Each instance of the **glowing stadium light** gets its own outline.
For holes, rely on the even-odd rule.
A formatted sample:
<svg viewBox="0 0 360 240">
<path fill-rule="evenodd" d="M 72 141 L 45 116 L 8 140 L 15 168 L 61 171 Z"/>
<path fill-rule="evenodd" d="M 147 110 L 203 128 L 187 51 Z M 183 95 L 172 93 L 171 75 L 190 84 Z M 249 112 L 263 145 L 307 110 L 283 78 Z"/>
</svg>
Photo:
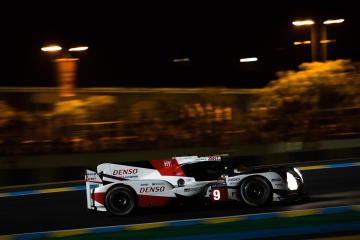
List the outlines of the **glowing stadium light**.
<svg viewBox="0 0 360 240">
<path fill-rule="evenodd" d="M 245 62 L 254 62 L 258 61 L 258 58 L 256 57 L 252 57 L 248 58 L 242 58 L 241 57 L 240 62 L 244 63 Z"/>
<path fill-rule="evenodd" d="M 89 48 L 86 46 L 82 46 L 78 47 L 74 47 L 69 49 L 69 51 L 73 51 L 71 52 L 78 51 L 85 51 Z"/>
<path fill-rule="evenodd" d="M 56 45 L 52 45 L 50 46 L 42 47 L 41 50 L 45 52 L 54 52 L 62 50 L 62 48 L 60 46 Z"/>
<path fill-rule="evenodd" d="M 309 25 L 313 25 L 315 22 L 312 20 L 303 20 L 301 21 L 294 21 L 291 23 L 295 26 L 300 26 Z"/>
<path fill-rule="evenodd" d="M 327 25 L 330 24 L 336 24 L 344 22 L 344 19 L 329 19 L 331 20 L 327 20 L 322 23 L 325 24 Z"/>
</svg>

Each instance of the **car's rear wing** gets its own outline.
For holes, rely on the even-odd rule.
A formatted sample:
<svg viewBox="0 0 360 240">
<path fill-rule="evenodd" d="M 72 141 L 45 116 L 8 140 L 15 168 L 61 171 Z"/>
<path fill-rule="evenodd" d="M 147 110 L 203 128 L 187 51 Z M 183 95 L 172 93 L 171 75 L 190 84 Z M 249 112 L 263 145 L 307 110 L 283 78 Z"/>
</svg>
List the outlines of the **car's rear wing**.
<svg viewBox="0 0 360 240">
<path fill-rule="evenodd" d="M 94 199 L 92 196 L 94 192 L 94 189 L 98 187 L 103 185 L 103 182 L 99 175 L 94 171 L 90 170 L 87 169 L 85 172 L 86 191 L 87 207 L 89 209 L 94 209 L 95 207 L 94 203 Z"/>
</svg>

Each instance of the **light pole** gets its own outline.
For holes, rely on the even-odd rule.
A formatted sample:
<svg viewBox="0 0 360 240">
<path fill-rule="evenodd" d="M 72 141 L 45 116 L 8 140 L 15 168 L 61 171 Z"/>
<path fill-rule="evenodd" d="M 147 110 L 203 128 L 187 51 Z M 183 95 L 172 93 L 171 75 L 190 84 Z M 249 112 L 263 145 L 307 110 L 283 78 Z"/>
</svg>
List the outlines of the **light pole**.
<svg viewBox="0 0 360 240">
<path fill-rule="evenodd" d="M 327 59 L 327 44 L 335 41 L 328 40 L 327 37 L 327 28 L 326 26 L 330 24 L 338 24 L 344 22 L 344 19 L 334 19 L 326 20 L 322 22 L 316 22 L 310 19 L 307 20 L 293 21 L 292 24 L 297 27 L 302 26 L 310 26 L 311 28 L 311 51 L 312 61 L 320 61 L 318 60 L 326 61 Z M 296 42 L 293 44 L 298 45 L 299 42 Z M 310 41 L 304 41 L 304 43 L 307 42 L 307 43 Z"/>
<path fill-rule="evenodd" d="M 329 41 L 327 38 L 327 26 L 332 24 L 336 24 L 343 23 L 344 21 L 344 19 L 331 19 L 329 20 L 323 21 L 323 23 L 321 26 L 321 37 L 322 35 L 321 41 Z M 327 47 L 327 43 L 323 43 L 322 45 L 321 43 L 321 56 L 323 61 L 326 61 L 327 59 L 327 52 L 328 54 Z"/>
<path fill-rule="evenodd" d="M 70 48 L 66 52 L 62 51 L 62 47 L 58 45 L 52 45 L 50 46 L 42 47 L 41 50 L 48 53 L 52 54 L 56 54 L 56 57 L 54 61 L 56 65 L 56 72 L 58 84 L 59 94 L 60 97 L 70 97 L 75 96 L 75 84 L 76 80 L 77 64 L 78 58 L 73 58 L 68 52 L 80 52 L 85 51 L 89 48 L 86 46 L 82 46 Z M 57 54 L 62 53 L 59 55 Z"/>
</svg>

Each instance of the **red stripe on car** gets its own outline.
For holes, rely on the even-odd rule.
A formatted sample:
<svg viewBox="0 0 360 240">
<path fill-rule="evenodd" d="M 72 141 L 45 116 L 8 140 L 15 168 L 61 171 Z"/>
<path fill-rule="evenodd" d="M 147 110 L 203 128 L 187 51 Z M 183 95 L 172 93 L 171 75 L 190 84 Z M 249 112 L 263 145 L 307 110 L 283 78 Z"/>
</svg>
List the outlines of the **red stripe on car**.
<svg viewBox="0 0 360 240">
<path fill-rule="evenodd" d="M 151 160 L 150 162 L 153 166 L 154 168 L 158 170 L 159 173 L 163 176 L 185 176 L 185 175 L 181 167 L 176 160 L 177 159 L 169 159 L 167 160 Z"/>
<path fill-rule="evenodd" d="M 96 192 L 92 194 L 92 196 L 93 200 L 101 204 L 104 204 L 105 200 L 105 193 L 103 192 Z"/>
<path fill-rule="evenodd" d="M 157 196 L 142 195 L 138 195 L 138 206 L 141 207 L 161 206 L 165 206 L 169 199 L 169 197 Z"/>
</svg>

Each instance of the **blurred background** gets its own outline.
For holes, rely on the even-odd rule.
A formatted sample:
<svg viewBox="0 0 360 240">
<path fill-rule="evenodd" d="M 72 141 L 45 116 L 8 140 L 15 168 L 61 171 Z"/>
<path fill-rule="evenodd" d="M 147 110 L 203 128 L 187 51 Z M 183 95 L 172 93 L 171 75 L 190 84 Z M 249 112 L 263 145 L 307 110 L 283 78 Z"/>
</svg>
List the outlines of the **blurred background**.
<svg viewBox="0 0 360 240">
<path fill-rule="evenodd" d="M 359 153 L 360 115 L 359 38 L 357 13 L 347 5 L 305 3 L 301 7 L 287 4 L 239 7 L 206 5 L 199 8 L 186 5 L 166 6 L 121 6 L 114 9 L 110 6 L 90 6 L 88 11 L 76 5 L 71 12 L 42 7 L 37 14 L 17 13 L 14 20 L 2 22 L 0 90 L 0 184 L 5 185 L 81 179 L 83 168 L 107 161 L 126 161 L 191 154 L 212 154 L 223 153 L 236 154 L 250 160 L 259 155 L 271 164 L 286 160 L 297 161 L 308 159 L 307 154 L 326 149 L 325 158 L 331 156 L 353 156 Z M 330 152 L 340 146 L 349 152 Z M 288 155 L 273 157 L 273 153 L 287 153 Z"/>
</svg>

